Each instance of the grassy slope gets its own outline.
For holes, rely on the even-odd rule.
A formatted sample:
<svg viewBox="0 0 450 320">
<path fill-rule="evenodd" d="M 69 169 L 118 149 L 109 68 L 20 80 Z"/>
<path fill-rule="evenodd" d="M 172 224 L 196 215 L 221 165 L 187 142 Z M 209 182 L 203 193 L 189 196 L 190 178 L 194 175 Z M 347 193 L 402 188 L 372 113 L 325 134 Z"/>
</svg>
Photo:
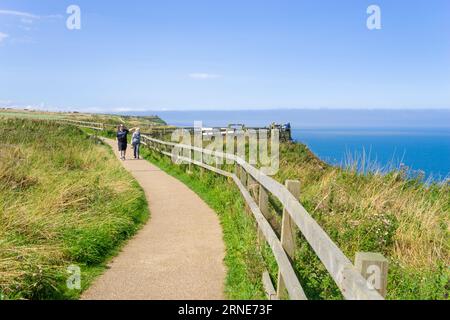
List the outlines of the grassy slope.
<svg viewBox="0 0 450 320">
<path fill-rule="evenodd" d="M 133 179 L 114 158 L 109 148 L 90 138 L 77 128 L 38 121 L 1 119 L 2 152 L 0 158 L 0 293 L 5 298 L 49 299 L 54 298 L 77 298 L 80 292 L 68 290 L 65 285 L 68 274 L 66 268 L 73 263 L 82 268 L 82 285 L 85 289 L 91 280 L 104 270 L 104 263 L 118 248 L 124 240 L 131 236 L 148 217 L 148 211 L 144 193 Z"/>
<path fill-rule="evenodd" d="M 448 222 L 450 210 L 450 192 L 448 184 L 427 186 L 420 181 L 406 180 L 403 173 L 399 171 L 384 175 L 380 173 L 363 175 L 351 170 L 346 170 L 329 166 L 316 158 L 303 144 L 283 144 L 281 148 L 280 171 L 274 178 L 283 183 L 287 179 L 296 179 L 302 182 L 301 202 L 351 260 L 358 251 L 380 252 L 390 260 L 388 291 L 388 299 L 448 299 L 449 285 L 449 231 Z M 209 172 L 199 179 L 198 175 L 187 175 L 184 170 L 171 165 L 169 160 L 152 155 L 151 161 L 182 180 L 208 202 L 221 216 L 226 233 L 241 232 L 234 235 L 236 243 L 242 242 L 239 247 L 226 239 L 228 255 L 233 258 L 236 248 L 243 252 L 257 250 L 255 242 L 246 242 L 242 232 L 244 231 L 224 220 L 227 216 L 233 216 L 235 209 L 230 203 L 242 205 L 241 197 L 234 184 Z M 342 295 L 325 269 L 304 239 L 298 234 L 298 247 L 294 264 L 305 291 L 310 299 L 342 299 Z M 246 288 L 259 287 L 259 279 L 256 275 L 263 265 L 270 271 L 272 278 L 276 280 L 277 268 L 267 248 L 263 252 L 261 262 L 259 254 L 236 261 L 230 260 L 229 267 L 242 263 L 241 274 Z M 272 222 L 276 231 L 279 225 L 282 209 L 276 199 L 270 198 L 270 207 L 277 217 Z M 231 271 L 228 280 L 228 291 L 235 293 L 237 278 Z M 250 295 L 230 294 L 235 298 L 249 298 Z M 244 230 L 254 235 L 254 227 Z M 252 270 L 249 274 L 244 270 Z"/>
<path fill-rule="evenodd" d="M 405 172 L 395 171 L 388 174 L 375 173 L 362 175 L 351 169 L 342 169 L 326 165 L 315 157 L 303 144 L 284 144 L 281 148 L 280 171 L 275 178 L 281 182 L 287 179 L 299 179 L 302 184 L 301 200 L 305 207 L 328 233 L 349 258 L 353 258 L 357 251 L 380 252 L 390 260 L 390 268 L 388 280 L 388 299 L 448 299 L 450 275 L 448 267 L 450 263 L 449 248 L 450 189 L 448 184 L 427 186 L 419 180 L 405 180 Z M 308 289 L 313 296 L 324 298 L 337 297 L 335 289 L 318 261 L 314 259 L 307 245 L 301 240 L 296 262 L 297 268 L 306 280 Z"/>
<path fill-rule="evenodd" d="M 12 118 L 27 118 L 31 119 L 54 120 L 66 119 L 82 121 L 95 122 L 116 125 L 120 123 L 123 123 L 130 127 L 134 127 L 139 126 L 145 128 L 145 127 L 154 126 L 165 125 L 165 122 L 157 116 L 149 116 L 141 117 L 133 116 L 109 115 L 103 114 L 81 113 L 51 112 L 37 111 L 6 109 L 0 109 L 0 116 Z"/>
<path fill-rule="evenodd" d="M 115 125 L 122 123 L 129 127 L 139 127 L 144 128 L 155 126 L 163 126 L 167 124 L 163 120 L 156 116 L 150 116 L 142 117 L 114 115 L 90 114 L 65 114 L 65 119 L 69 119 L 83 121 L 94 122 Z"/>
<path fill-rule="evenodd" d="M 405 181 L 403 172 L 394 172 L 384 176 L 380 174 L 360 175 L 351 170 L 344 170 L 328 166 L 316 158 L 303 144 L 284 144 L 281 148 L 281 170 L 275 178 L 281 182 L 287 179 L 299 179 L 302 183 L 301 201 L 307 209 L 329 234 L 349 258 L 353 258 L 356 251 L 373 251 L 383 253 L 390 261 L 388 292 L 389 299 L 448 299 L 449 283 L 449 234 L 448 219 L 450 215 L 449 185 L 428 187 L 419 181 Z M 222 220 L 227 248 L 227 264 L 230 270 L 227 282 L 227 290 L 231 298 L 253 298 L 262 296 L 259 272 L 265 264 L 275 279 L 277 269 L 272 257 L 267 250 L 263 250 L 263 259 L 258 256 L 254 228 L 242 209 L 243 201 L 232 183 L 208 173 L 201 177 L 197 174 L 189 175 L 179 168 L 173 166 L 164 158 L 152 157 L 152 161 L 187 184 L 218 212 Z M 326 271 L 299 234 L 299 246 L 294 263 L 307 295 L 313 299 L 336 299 L 342 297 Z M 272 210 L 280 215 L 281 209 L 276 200 L 271 199 Z"/>
</svg>

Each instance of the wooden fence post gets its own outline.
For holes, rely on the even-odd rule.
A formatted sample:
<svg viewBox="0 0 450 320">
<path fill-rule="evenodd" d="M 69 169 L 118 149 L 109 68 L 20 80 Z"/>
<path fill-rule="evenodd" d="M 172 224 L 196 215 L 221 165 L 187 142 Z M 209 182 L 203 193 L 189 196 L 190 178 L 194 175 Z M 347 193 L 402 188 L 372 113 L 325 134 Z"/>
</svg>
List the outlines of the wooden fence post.
<svg viewBox="0 0 450 320">
<path fill-rule="evenodd" d="M 191 175 L 193 174 L 192 167 L 192 162 L 189 161 L 187 171 L 188 174 Z M 192 160 L 193 160 L 192 151 L 193 150 L 189 150 L 189 159 Z"/>
<path fill-rule="evenodd" d="M 262 281 L 265 293 L 269 300 L 278 300 L 276 292 L 273 286 L 272 281 L 269 274 L 267 270 L 264 270 L 262 277 Z"/>
<path fill-rule="evenodd" d="M 381 254 L 377 253 L 357 252 L 355 259 L 355 267 L 367 281 L 367 285 L 372 289 L 377 290 L 381 296 L 386 297 L 387 291 L 388 260 Z"/>
<path fill-rule="evenodd" d="M 259 207 L 262 213 L 267 220 L 270 215 L 269 202 L 268 191 L 261 185 L 259 187 L 260 191 L 259 189 Z"/>
<path fill-rule="evenodd" d="M 258 199 L 258 189 L 255 188 L 259 186 L 259 184 L 257 184 L 255 179 L 249 174 L 248 173 L 247 184 L 247 189 L 255 201 L 256 200 Z"/>
<path fill-rule="evenodd" d="M 192 170 L 192 164 L 193 163 L 189 162 L 187 168 L 187 174 L 190 175 L 193 173 Z"/>
<path fill-rule="evenodd" d="M 265 218 L 269 221 L 270 212 L 269 203 L 269 199 L 267 190 L 261 185 L 259 185 L 258 200 L 258 205 L 262 214 L 263 214 Z M 261 230 L 258 227 L 258 241 L 261 246 L 264 242 L 264 236 Z"/>
<path fill-rule="evenodd" d="M 200 176 L 203 177 L 203 176 L 205 172 L 205 171 L 204 167 L 200 166 L 199 165 L 200 171 Z M 203 164 L 203 153 L 201 157 L 199 160 L 199 162 Z"/>
<path fill-rule="evenodd" d="M 296 232 L 295 223 L 292 219 L 289 213 L 283 208 L 282 222 L 281 233 L 281 243 L 284 249 L 291 260 L 293 260 L 295 255 L 296 241 Z M 284 183 L 286 187 L 298 201 L 300 197 L 300 182 L 293 180 L 288 180 Z M 280 272 L 278 274 L 277 296 L 280 299 L 286 296 L 286 289 L 284 281 Z"/>
<path fill-rule="evenodd" d="M 247 186 L 247 179 L 248 174 L 242 166 L 240 169 L 240 177 L 241 183 L 245 186 Z"/>
<path fill-rule="evenodd" d="M 221 169 L 222 165 L 222 158 L 218 156 L 215 156 L 215 161 L 216 159 L 215 164 L 216 168 Z"/>
</svg>

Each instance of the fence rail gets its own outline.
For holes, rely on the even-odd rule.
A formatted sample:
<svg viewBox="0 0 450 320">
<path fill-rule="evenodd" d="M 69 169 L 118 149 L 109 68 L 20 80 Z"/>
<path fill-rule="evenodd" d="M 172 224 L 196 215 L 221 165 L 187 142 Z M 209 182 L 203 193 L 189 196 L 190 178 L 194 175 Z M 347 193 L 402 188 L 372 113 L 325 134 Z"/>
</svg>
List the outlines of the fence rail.
<svg viewBox="0 0 450 320">
<path fill-rule="evenodd" d="M 378 300 L 383 298 L 377 291 L 369 287 L 367 281 L 318 224 L 308 213 L 300 203 L 287 188 L 249 164 L 243 159 L 235 155 L 196 147 L 188 145 L 182 145 L 157 139 L 144 135 L 143 138 L 148 147 L 168 156 L 173 156 L 171 148 L 187 149 L 193 152 L 199 152 L 203 155 L 211 156 L 221 159 L 227 159 L 233 161 L 236 166 L 235 173 L 231 173 L 192 159 L 178 156 L 177 159 L 196 165 L 225 176 L 232 178 L 238 187 L 257 222 L 260 230 L 271 248 L 277 261 L 282 279 L 291 299 L 307 299 L 297 278 L 290 262 L 293 256 L 288 257 L 284 246 L 278 238 L 258 205 L 250 194 L 248 188 L 254 188 L 255 182 L 263 192 L 269 192 L 281 202 L 284 208 L 283 220 L 291 220 L 299 229 L 332 277 L 346 299 Z M 282 230 L 281 238 L 286 238 L 286 233 L 293 230 Z M 248 185 L 249 178 L 254 181 Z M 248 182 L 245 186 L 243 182 Z M 282 293 L 278 292 L 278 297 Z"/>
<path fill-rule="evenodd" d="M 179 150 L 189 150 L 190 154 L 199 151 L 203 160 L 205 155 L 219 159 L 226 159 L 232 162 L 235 167 L 234 172 L 226 171 L 190 157 L 175 155 L 176 159 L 190 165 L 194 165 L 232 179 L 240 191 L 246 203 L 249 210 L 253 215 L 257 223 L 260 235 L 269 245 L 279 267 L 279 272 L 276 291 L 267 271 L 263 272 L 262 279 L 268 298 L 275 299 L 283 298 L 285 289 L 290 299 L 303 300 L 307 298 L 295 272 L 291 262 L 294 258 L 295 249 L 296 227 L 299 230 L 323 264 L 346 299 L 357 300 L 382 300 L 386 290 L 387 262 L 380 254 L 357 254 L 357 268 L 352 263 L 311 216 L 301 204 L 299 200 L 300 183 L 295 181 L 288 181 L 285 186 L 271 178 L 236 155 L 207 149 L 160 140 L 148 135 L 141 135 L 142 143 L 152 150 L 170 157 L 174 157 L 172 150 L 175 146 Z M 279 239 L 267 218 L 268 196 L 270 192 L 283 206 L 281 237 Z M 367 281 L 371 274 L 367 271 L 370 266 L 378 266 L 381 260 L 383 264 L 382 274 L 378 275 L 382 280 L 381 287 L 375 288 Z M 70 124 L 101 130 L 106 126 L 96 123 L 71 121 Z"/>
</svg>

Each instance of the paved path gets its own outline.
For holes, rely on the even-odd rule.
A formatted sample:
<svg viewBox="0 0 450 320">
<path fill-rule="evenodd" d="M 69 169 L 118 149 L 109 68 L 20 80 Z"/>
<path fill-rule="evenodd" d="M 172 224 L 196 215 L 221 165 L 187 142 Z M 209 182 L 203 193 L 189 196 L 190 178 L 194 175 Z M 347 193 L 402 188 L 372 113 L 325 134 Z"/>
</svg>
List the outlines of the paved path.
<svg viewBox="0 0 450 320">
<path fill-rule="evenodd" d="M 151 219 L 143 228 L 123 249 L 119 255 L 110 262 L 108 270 L 83 294 L 82 299 L 102 300 L 107 299 L 127 300 L 131 299 L 158 300 L 173 299 L 224 299 L 224 284 L 226 271 L 223 262 L 225 250 L 222 237 L 222 232 L 217 214 L 204 203 L 196 194 L 183 184 L 145 160 L 128 160 L 123 162 L 124 167 L 133 175 L 145 191 L 151 214 Z M 111 145 L 117 155 L 117 147 L 114 141 L 108 139 L 104 141 Z M 132 150 L 128 149 L 128 158 Z"/>
</svg>

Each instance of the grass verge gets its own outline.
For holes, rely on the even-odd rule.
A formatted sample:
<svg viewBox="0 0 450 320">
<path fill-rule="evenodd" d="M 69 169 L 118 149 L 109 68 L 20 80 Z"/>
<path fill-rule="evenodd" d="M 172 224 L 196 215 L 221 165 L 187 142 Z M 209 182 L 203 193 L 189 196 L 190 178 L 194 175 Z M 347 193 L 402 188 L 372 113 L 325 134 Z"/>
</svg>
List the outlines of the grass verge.
<svg viewBox="0 0 450 320">
<path fill-rule="evenodd" d="M 345 254 L 351 260 L 358 251 L 382 253 L 389 261 L 388 288 L 387 299 L 413 299 L 426 300 L 449 299 L 450 285 L 450 236 L 449 222 L 450 212 L 450 187 L 448 182 L 427 184 L 403 171 L 394 169 L 390 171 L 374 170 L 363 174 L 358 169 L 358 164 L 348 168 L 341 168 L 328 165 L 316 157 L 304 144 L 282 143 L 280 149 L 280 170 L 274 178 L 281 183 L 288 179 L 300 180 L 301 184 L 301 203 Z M 278 270 L 268 250 L 262 250 L 262 260 L 258 252 L 253 228 L 242 229 L 239 225 L 234 226 L 229 222 L 223 222 L 224 232 L 230 232 L 229 238 L 233 237 L 232 232 L 252 232 L 253 243 L 245 241 L 246 235 L 236 234 L 236 244 L 225 238 L 231 260 L 226 261 L 230 269 L 237 266 L 235 275 L 231 270 L 227 286 L 230 297 L 251 298 L 251 294 L 239 294 L 235 282 L 242 278 L 245 283 L 243 292 L 251 292 L 251 288 L 261 289 L 258 274 L 265 265 L 274 280 Z M 233 214 L 233 210 L 243 210 L 244 204 L 240 194 L 233 184 L 223 178 L 211 173 L 187 175 L 184 169 L 173 165 L 169 160 L 152 154 L 150 160 L 188 185 L 225 219 Z M 304 289 L 309 299 L 343 299 L 342 295 L 324 267 L 303 237 L 299 232 L 296 254 L 293 264 Z M 282 209 L 278 201 L 272 197 L 269 203 L 275 218 L 272 223 L 276 232 L 281 218 Z M 238 222 L 246 227 L 251 222 Z M 241 253 L 250 250 L 253 256 Z M 242 209 L 233 208 L 234 203 Z"/>
<path fill-rule="evenodd" d="M 197 168 L 193 168 L 191 173 L 186 173 L 186 166 L 174 166 L 169 158 L 143 148 L 142 155 L 148 160 L 169 174 L 177 178 L 200 196 L 219 216 L 223 232 L 223 236 L 226 247 L 225 263 L 228 270 L 226 280 L 226 295 L 228 299 L 249 300 L 265 299 L 261 281 L 262 274 L 265 263 L 259 253 L 256 230 L 256 225 L 253 218 L 246 213 L 244 201 L 240 195 L 239 191 L 232 182 L 225 178 L 206 171 L 204 172 Z"/>
<path fill-rule="evenodd" d="M 0 299 L 77 299 L 82 291 L 87 288 L 94 278 L 104 271 L 106 262 L 129 237 L 133 235 L 148 218 L 149 214 L 144 192 L 116 159 L 109 148 L 74 126 L 63 126 L 51 122 L 20 119 L 1 119 L 2 150 L 0 157 Z M 70 290 L 65 284 L 69 276 L 67 269 L 71 264 L 81 268 L 82 290 Z"/>
<path fill-rule="evenodd" d="M 382 170 L 374 170 L 364 173 L 359 172 L 358 164 L 345 168 L 330 166 L 319 160 L 305 145 L 290 143 L 280 145 L 280 170 L 274 178 L 281 182 L 290 179 L 301 180 L 301 202 L 309 212 L 347 256 L 352 259 L 358 251 L 382 253 L 389 261 L 388 288 L 388 299 L 414 299 L 425 300 L 448 299 L 450 287 L 450 239 L 449 235 L 450 201 L 450 187 L 448 183 L 424 183 L 420 177 L 414 178 L 400 169 L 393 169 L 387 172 Z M 304 277 L 313 296 L 319 298 L 333 299 L 340 297 L 323 267 L 299 236 L 300 247 L 297 255 L 296 268 Z"/>
<path fill-rule="evenodd" d="M 449 184 L 426 184 L 418 179 L 412 179 L 402 171 L 360 173 L 355 169 L 344 169 L 327 165 L 315 157 L 303 144 L 281 144 L 280 157 L 280 170 L 274 178 L 283 184 L 286 179 L 301 180 L 301 202 L 347 256 L 352 259 L 358 251 L 382 253 L 390 262 L 387 299 L 397 300 L 403 299 L 436 300 L 449 298 L 450 280 L 449 240 L 450 194 Z M 246 275 L 247 289 L 252 287 L 250 283 L 257 283 L 263 266 L 267 268 L 274 282 L 277 275 L 277 267 L 267 246 L 259 253 L 255 238 L 255 227 L 244 230 L 237 226 L 230 227 L 225 219 L 235 210 L 230 204 L 245 208 L 240 194 L 232 182 L 212 173 L 198 174 L 196 169 L 192 175 L 185 174 L 185 168 L 174 166 L 169 159 L 151 153 L 150 160 L 188 185 L 222 216 L 224 230 L 228 232 L 252 232 L 253 243 L 246 243 L 242 234 L 235 234 L 236 242 L 243 241 L 241 249 L 254 251 L 253 257 L 231 262 L 229 266 L 243 264 L 242 270 L 252 270 Z M 298 232 L 296 253 L 293 265 L 309 299 L 343 299 L 342 295 L 325 268 L 302 235 Z M 275 198 L 270 197 L 270 207 L 276 218 L 272 222 L 275 232 L 281 219 L 282 208 Z M 233 292 L 235 276 L 230 271 L 228 287 Z M 230 253 L 240 246 L 226 240 Z M 244 225 L 252 223 L 237 222 Z"/>
</svg>

